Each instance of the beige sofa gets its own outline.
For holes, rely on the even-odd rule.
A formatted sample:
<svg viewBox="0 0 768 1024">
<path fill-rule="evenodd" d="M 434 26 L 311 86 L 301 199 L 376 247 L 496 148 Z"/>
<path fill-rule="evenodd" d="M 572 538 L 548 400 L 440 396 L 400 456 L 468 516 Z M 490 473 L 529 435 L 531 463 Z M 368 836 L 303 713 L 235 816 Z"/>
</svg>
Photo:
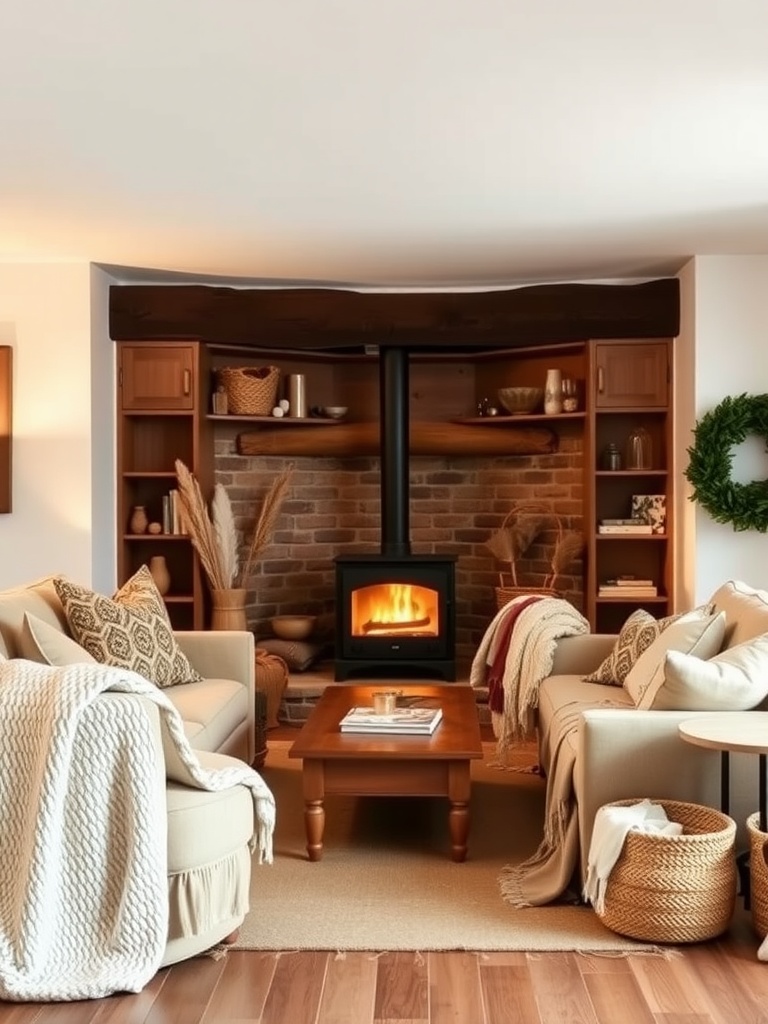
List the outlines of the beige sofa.
<svg viewBox="0 0 768 1024">
<path fill-rule="evenodd" d="M 163 967 L 210 948 L 241 926 L 247 906 L 251 861 L 248 845 L 255 827 L 251 792 L 242 784 L 219 792 L 201 791 L 166 780 L 158 710 L 154 703 L 140 697 L 156 725 L 158 781 L 167 810 L 168 832 L 168 869 L 170 904 L 169 936 L 163 960 Z M 167 687 L 163 691 L 180 712 L 187 737 L 204 768 L 219 768 L 244 761 L 251 765 L 254 755 L 254 639 L 250 632 L 194 632 L 174 633 L 178 643 L 194 668 L 203 676 L 202 681 Z M 26 586 L 0 591 L 0 653 L 11 659 L 23 657 L 55 664 L 58 635 L 63 649 L 68 635 L 67 619 L 50 577 Z M 45 648 L 52 658 L 30 649 L 29 629 L 25 626 L 25 612 L 38 624 L 45 623 Z"/>
<path fill-rule="evenodd" d="M 580 859 L 579 874 L 583 885 L 595 814 L 602 805 L 618 800 L 638 798 L 668 799 L 699 803 L 719 808 L 721 800 L 720 753 L 683 742 L 678 733 L 679 722 L 701 715 L 728 715 L 728 710 L 700 710 L 696 706 L 722 705 L 722 686 L 716 700 L 708 700 L 699 692 L 677 700 L 678 708 L 640 710 L 624 687 L 584 681 L 584 677 L 594 671 L 612 651 L 618 639 L 614 635 L 588 634 L 558 640 L 551 675 L 540 684 L 537 729 L 542 767 L 548 774 L 552 771 L 551 756 L 556 743 L 553 733 L 565 707 L 583 705 L 576 727 L 564 738 L 575 754 L 573 785 L 578 814 Z M 768 691 L 768 593 L 731 580 L 718 589 L 709 602 L 715 613 L 724 612 L 724 638 L 719 650 L 730 652 L 725 659 L 746 657 L 747 675 L 752 675 L 758 707 L 765 704 L 764 694 Z M 731 759 L 730 812 L 737 822 L 740 845 L 746 845 L 746 817 L 758 808 L 758 758 L 745 754 L 733 754 Z M 683 659 L 689 670 L 701 667 L 703 662 L 690 661 L 693 655 Z M 660 671 L 670 673 L 669 660 L 662 660 Z M 618 706 L 593 707 L 602 701 Z M 723 659 L 716 657 L 710 668 Z"/>
</svg>

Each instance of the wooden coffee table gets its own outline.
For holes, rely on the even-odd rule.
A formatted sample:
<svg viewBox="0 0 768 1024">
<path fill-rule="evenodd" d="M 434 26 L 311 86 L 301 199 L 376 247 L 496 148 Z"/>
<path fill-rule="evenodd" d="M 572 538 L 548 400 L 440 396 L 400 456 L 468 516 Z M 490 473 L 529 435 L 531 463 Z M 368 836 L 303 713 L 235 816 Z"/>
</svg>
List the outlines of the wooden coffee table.
<svg viewBox="0 0 768 1024">
<path fill-rule="evenodd" d="M 325 819 L 324 799 L 326 794 L 369 796 L 447 796 L 449 803 L 448 818 L 452 857 L 456 861 L 465 861 L 469 829 L 470 761 L 483 756 L 474 690 L 463 684 L 429 685 L 408 684 L 402 688 L 406 698 L 426 697 L 438 701 L 443 709 L 443 718 L 432 735 L 352 734 L 340 732 L 339 721 L 352 706 L 372 705 L 372 692 L 384 689 L 401 689 L 395 680 L 373 685 L 332 684 L 327 687 L 290 750 L 288 756 L 302 759 L 307 850 L 310 861 L 317 861 L 322 857 Z"/>
</svg>

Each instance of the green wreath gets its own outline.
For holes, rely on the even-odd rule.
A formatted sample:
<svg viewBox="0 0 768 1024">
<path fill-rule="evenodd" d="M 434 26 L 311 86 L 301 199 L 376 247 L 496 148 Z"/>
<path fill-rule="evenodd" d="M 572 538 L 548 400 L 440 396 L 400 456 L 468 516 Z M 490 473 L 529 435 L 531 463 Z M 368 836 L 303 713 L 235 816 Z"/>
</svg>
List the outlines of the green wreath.
<svg viewBox="0 0 768 1024">
<path fill-rule="evenodd" d="M 694 488 L 691 500 L 699 502 L 717 523 L 731 523 L 735 531 L 755 530 L 764 533 L 768 530 L 768 480 L 757 480 L 744 485 L 731 480 L 733 447 L 743 442 L 749 434 L 759 435 L 768 444 L 768 394 L 754 395 L 743 394 L 733 397 L 727 397 L 715 408 L 703 416 L 694 429 L 694 445 L 687 450 L 691 460 L 684 474 Z"/>
</svg>

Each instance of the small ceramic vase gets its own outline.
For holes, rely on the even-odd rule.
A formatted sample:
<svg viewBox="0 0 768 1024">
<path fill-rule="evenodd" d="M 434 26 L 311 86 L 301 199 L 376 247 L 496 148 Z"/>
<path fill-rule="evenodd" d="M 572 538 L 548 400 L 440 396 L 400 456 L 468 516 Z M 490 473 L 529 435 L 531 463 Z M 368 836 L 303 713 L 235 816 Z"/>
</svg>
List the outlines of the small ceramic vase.
<svg viewBox="0 0 768 1024">
<path fill-rule="evenodd" d="M 147 531 L 149 520 L 144 506 L 137 505 L 133 508 L 129 523 L 129 529 L 132 534 L 142 534 Z"/>
</svg>

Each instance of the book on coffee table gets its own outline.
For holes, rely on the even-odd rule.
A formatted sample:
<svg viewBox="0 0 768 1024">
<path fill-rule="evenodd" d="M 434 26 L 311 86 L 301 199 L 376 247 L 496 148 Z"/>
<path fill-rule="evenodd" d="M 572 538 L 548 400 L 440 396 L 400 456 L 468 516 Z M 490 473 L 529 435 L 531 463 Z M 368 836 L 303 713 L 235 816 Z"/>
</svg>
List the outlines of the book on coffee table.
<svg viewBox="0 0 768 1024">
<path fill-rule="evenodd" d="M 442 707 L 399 707 L 391 714 L 376 714 L 371 706 L 352 707 L 340 722 L 341 732 L 370 733 L 413 734 L 423 735 L 433 733 L 442 718 Z"/>
</svg>

